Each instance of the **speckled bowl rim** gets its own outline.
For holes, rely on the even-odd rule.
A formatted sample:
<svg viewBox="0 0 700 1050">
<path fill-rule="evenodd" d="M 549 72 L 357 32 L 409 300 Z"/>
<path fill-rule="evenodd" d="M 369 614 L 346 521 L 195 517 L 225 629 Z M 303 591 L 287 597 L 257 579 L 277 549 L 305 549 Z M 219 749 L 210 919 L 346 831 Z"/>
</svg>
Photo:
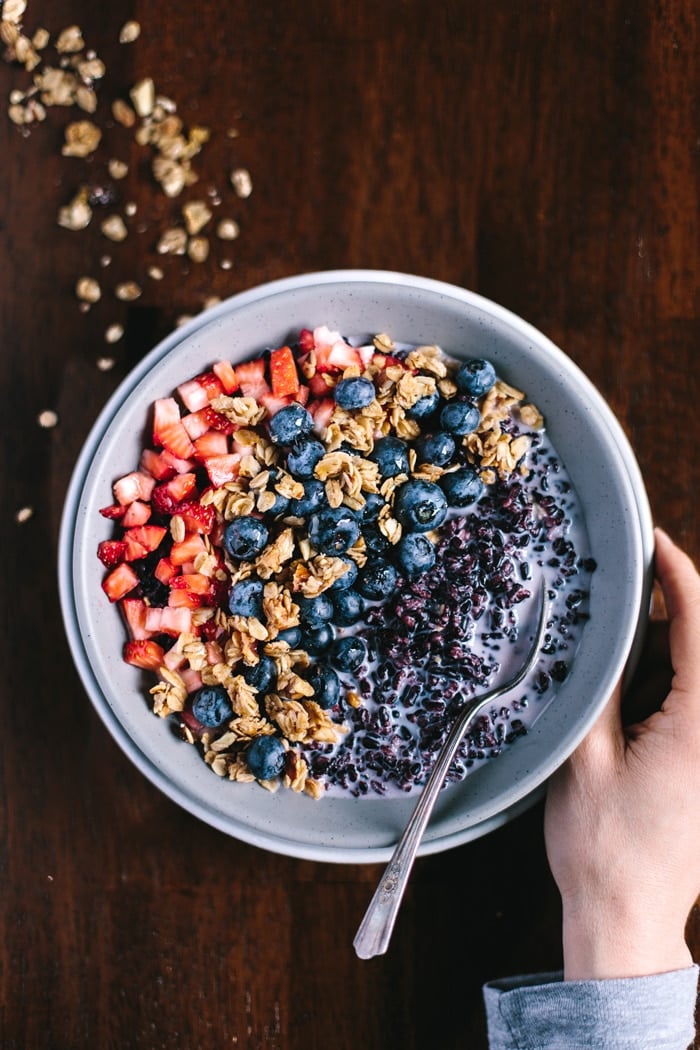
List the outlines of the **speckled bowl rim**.
<svg viewBox="0 0 700 1050">
<path fill-rule="evenodd" d="M 335 270 L 297 275 L 264 284 L 229 298 L 166 337 L 128 374 L 102 410 L 81 451 L 66 495 L 59 540 L 59 589 L 66 634 L 81 680 L 100 718 L 124 753 L 155 786 L 193 815 L 224 832 L 250 844 L 285 855 L 333 863 L 374 863 L 386 861 L 414 803 L 411 799 L 325 799 L 317 803 L 286 791 L 271 796 L 255 785 L 227 784 L 214 777 L 188 746 L 163 736 L 165 726 L 148 712 L 135 671 L 123 665 L 106 675 L 102 666 L 108 641 L 120 652 L 123 634 L 117 610 L 107 609 L 106 627 L 96 621 L 106 613 L 94 552 L 95 508 L 105 503 L 94 495 L 96 486 L 105 484 L 105 455 L 114 448 L 120 417 L 143 401 L 142 389 L 157 368 L 178 360 L 178 383 L 193 373 L 186 350 L 235 318 L 255 312 L 263 318 L 268 310 L 314 292 L 324 304 L 318 316 L 290 324 L 290 330 L 304 323 L 320 324 L 330 320 L 326 303 L 335 299 L 360 312 L 362 299 L 423 300 L 426 312 L 448 310 L 508 333 L 576 390 L 606 449 L 626 527 L 623 559 L 628 576 L 623 618 L 617 623 L 618 645 L 603 661 L 605 677 L 546 756 L 536 754 L 547 712 L 541 716 L 531 733 L 486 767 L 507 763 L 509 753 L 520 754 L 515 782 L 486 802 L 470 805 L 470 786 L 484 776 L 481 770 L 443 793 L 419 853 L 425 856 L 468 842 L 504 824 L 539 798 L 550 775 L 577 745 L 594 722 L 613 683 L 636 663 L 645 632 L 652 585 L 653 535 L 651 514 L 639 467 L 624 432 L 603 398 L 582 371 L 538 329 L 498 304 L 458 286 L 415 275 L 373 270 Z M 133 732 L 129 722 L 136 697 L 140 698 L 154 743 Z M 111 676 L 131 675 L 125 698 Z M 236 792 L 223 808 L 216 795 L 222 792 Z M 248 355 L 265 344 L 247 341 Z M 315 807 L 324 807 L 324 818 L 317 821 Z M 161 747 L 169 752 L 166 763 L 160 752 Z"/>
</svg>

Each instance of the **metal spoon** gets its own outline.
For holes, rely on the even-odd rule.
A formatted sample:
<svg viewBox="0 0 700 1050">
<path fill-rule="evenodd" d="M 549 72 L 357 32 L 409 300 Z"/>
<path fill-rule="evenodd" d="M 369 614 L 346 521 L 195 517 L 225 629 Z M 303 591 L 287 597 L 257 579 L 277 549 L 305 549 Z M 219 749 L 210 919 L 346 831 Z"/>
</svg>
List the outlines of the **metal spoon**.
<svg viewBox="0 0 700 1050">
<path fill-rule="evenodd" d="M 420 843 L 452 761 L 469 726 L 486 705 L 508 692 L 520 683 L 533 666 L 540 650 L 547 621 L 546 585 L 542 579 L 538 597 L 539 615 L 532 645 L 523 666 L 508 681 L 474 699 L 463 708 L 451 729 L 400 840 L 383 874 L 353 941 L 357 956 L 362 959 L 368 959 L 387 951 L 399 909 Z"/>
</svg>

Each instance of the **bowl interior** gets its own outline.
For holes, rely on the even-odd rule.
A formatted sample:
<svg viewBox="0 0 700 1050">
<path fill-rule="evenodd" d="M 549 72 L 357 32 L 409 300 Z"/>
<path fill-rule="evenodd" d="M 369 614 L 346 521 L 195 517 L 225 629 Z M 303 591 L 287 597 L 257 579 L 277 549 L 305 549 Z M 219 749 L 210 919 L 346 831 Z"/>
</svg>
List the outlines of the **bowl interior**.
<svg viewBox="0 0 700 1050">
<path fill-rule="evenodd" d="M 386 861 L 415 803 L 414 799 L 324 799 L 318 803 L 284 790 L 273 796 L 256 785 L 231 784 L 214 777 L 194 749 L 176 739 L 170 725 L 154 717 L 147 704 L 148 677 L 121 662 L 125 634 L 118 611 L 109 605 L 101 590 L 102 569 L 94 551 L 110 530 L 98 509 L 112 501 L 111 482 L 135 467 L 144 441 L 150 403 L 223 356 L 235 363 L 267 347 L 280 345 L 302 328 L 325 324 L 350 336 L 367 337 L 384 330 L 398 341 L 436 343 L 452 355 L 490 357 L 502 377 L 525 392 L 543 413 L 549 433 L 570 474 L 585 511 L 591 551 L 598 565 L 592 583 L 590 614 L 570 677 L 525 737 L 442 794 L 420 852 L 436 852 L 480 835 L 519 810 L 587 732 L 641 637 L 648 607 L 652 542 L 648 507 L 634 458 L 618 423 L 599 394 L 576 366 L 543 335 L 507 311 L 467 291 L 418 277 L 369 271 L 339 271 L 287 279 L 235 296 L 162 342 L 123 382 L 99 417 L 78 462 L 66 501 L 60 546 L 60 587 L 66 628 L 76 664 L 93 704 L 121 747 L 152 782 L 194 815 L 244 841 L 288 855 L 337 862 Z"/>
</svg>

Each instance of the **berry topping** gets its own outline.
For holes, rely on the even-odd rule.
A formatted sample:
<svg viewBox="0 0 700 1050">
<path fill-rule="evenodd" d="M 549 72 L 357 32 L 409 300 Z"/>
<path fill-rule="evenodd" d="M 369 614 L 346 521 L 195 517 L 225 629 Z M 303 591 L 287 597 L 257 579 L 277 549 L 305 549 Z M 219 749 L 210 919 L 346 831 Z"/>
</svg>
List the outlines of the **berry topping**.
<svg viewBox="0 0 700 1050">
<path fill-rule="evenodd" d="M 312 598 L 301 596 L 298 600 L 300 619 L 304 625 L 311 628 L 315 628 L 332 618 L 334 610 L 333 600 L 324 592 L 317 596 Z"/>
<path fill-rule="evenodd" d="M 447 511 L 447 501 L 441 488 L 433 482 L 419 481 L 409 481 L 400 487 L 397 493 L 395 503 L 395 514 L 400 523 L 407 529 L 411 531 L 426 532 L 438 527 L 444 522 Z"/>
<path fill-rule="evenodd" d="M 309 674 L 308 679 L 314 690 L 314 700 L 321 708 L 326 709 L 333 707 L 337 704 L 340 697 L 340 680 L 334 669 L 326 664 L 317 663 Z"/>
<path fill-rule="evenodd" d="M 326 494 L 324 485 L 318 479 L 313 478 L 304 482 L 303 486 L 304 490 L 304 496 L 299 498 L 291 498 L 289 505 L 289 512 L 292 516 L 300 518 L 306 518 L 314 512 L 323 507 L 326 502 Z"/>
<path fill-rule="evenodd" d="M 496 378 L 495 370 L 491 362 L 478 358 L 471 358 L 466 361 L 458 368 L 455 379 L 458 388 L 461 392 L 476 398 L 484 396 L 494 385 Z"/>
<path fill-rule="evenodd" d="M 362 596 L 373 601 L 379 601 L 387 598 L 394 590 L 397 580 L 397 572 L 393 565 L 380 557 L 369 563 L 360 571 L 357 585 L 357 589 Z"/>
<path fill-rule="evenodd" d="M 457 436 L 463 436 L 476 430 L 481 419 L 481 415 L 478 408 L 473 404 L 467 401 L 451 401 L 442 408 L 440 415 L 440 422 L 444 429 Z"/>
<path fill-rule="evenodd" d="M 212 728 L 217 728 L 233 718 L 233 709 L 226 689 L 220 685 L 207 685 L 201 687 L 194 693 L 192 701 L 192 713 L 202 725 Z"/>
<path fill-rule="evenodd" d="M 362 377 L 354 377 L 340 380 L 336 386 L 334 392 L 336 403 L 342 408 L 348 410 L 360 409 L 371 404 L 375 397 L 375 388 L 372 380 Z"/>
<path fill-rule="evenodd" d="M 359 670 L 366 658 L 367 653 L 366 644 L 362 639 L 356 636 L 350 636 L 335 640 L 332 649 L 332 658 L 335 665 L 340 671 L 353 672 Z"/>
<path fill-rule="evenodd" d="M 247 684 L 263 695 L 273 690 L 277 675 L 275 662 L 268 656 L 262 655 L 257 664 L 251 665 L 243 665 L 240 672 Z"/>
<path fill-rule="evenodd" d="M 278 410 L 272 417 L 269 422 L 270 437 L 275 444 L 291 445 L 300 438 L 310 434 L 313 426 L 313 419 L 307 410 L 296 401 Z"/>
<path fill-rule="evenodd" d="M 248 617 L 255 617 L 261 621 L 263 617 L 263 610 L 262 601 L 264 584 L 262 580 L 256 577 L 249 577 L 234 584 L 229 593 L 228 600 L 229 612 L 233 615 Z"/>
<path fill-rule="evenodd" d="M 389 435 L 376 441 L 370 457 L 378 465 L 380 473 L 384 478 L 396 477 L 401 474 L 408 474 L 410 469 L 408 455 L 408 449 L 405 442 L 395 436 Z"/>
<path fill-rule="evenodd" d="M 413 532 L 405 534 L 396 546 L 396 558 L 400 571 L 409 578 L 415 577 L 432 568 L 436 560 L 435 548 L 431 541 L 422 533 Z"/>
<path fill-rule="evenodd" d="M 312 515 L 308 522 L 308 533 L 311 544 L 318 551 L 339 555 L 344 553 L 359 539 L 360 529 L 356 515 L 346 507 L 342 506 L 338 508 L 326 508 Z"/>
<path fill-rule="evenodd" d="M 280 775 L 284 769 L 286 750 L 280 738 L 275 736 L 260 736 L 253 740 L 246 753 L 246 759 L 251 773 L 259 780 L 270 780 Z"/>
<path fill-rule="evenodd" d="M 325 453 L 325 447 L 320 441 L 313 439 L 301 439 L 295 441 L 291 446 L 287 455 L 287 469 L 294 477 L 302 479 L 309 479 L 313 477 L 314 469 Z"/>
<path fill-rule="evenodd" d="M 407 417 L 414 420 L 424 420 L 435 412 L 440 402 L 440 395 L 437 387 L 433 392 L 418 399 L 406 412 Z"/>
<path fill-rule="evenodd" d="M 250 560 L 256 557 L 264 548 L 267 544 L 269 536 L 269 530 L 262 521 L 251 516 L 244 516 L 235 519 L 226 526 L 223 535 L 223 545 L 230 557 L 237 560 Z"/>
<path fill-rule="evenodd" d="M 366 604 L 363 596 L 354 589 L 350 588 L 334 594 L 333 599 L 335 623 L 341 626 L 350 626 L 354 624 L 363 616 L 366 609 Z"/>
<path fill-rule="evenodd" d="M 439 483 L 447 499 L 449 505 L 453 507 L 465 507 L 477 501 L 484 492 L 485 487 L 480 477 L 472 468 L 464 467 L 442 476 Z"/>
<path fill-rule="evenodd" d="M 455 452 L 455 441 L 451 435 L 443 431 L 438 431 L 435 433 L 418 439 L 415 444 L 417 459 L 419 464 L 431 463 L 438 466 L 445 466 L 451 462 Z"/>
</svg>

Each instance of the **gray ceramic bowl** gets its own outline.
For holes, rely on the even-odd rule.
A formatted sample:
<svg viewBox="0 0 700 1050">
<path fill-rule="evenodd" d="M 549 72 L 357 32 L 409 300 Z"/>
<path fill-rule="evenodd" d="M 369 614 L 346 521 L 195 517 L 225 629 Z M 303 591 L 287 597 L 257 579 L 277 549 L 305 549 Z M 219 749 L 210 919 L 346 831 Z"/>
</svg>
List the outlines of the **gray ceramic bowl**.
<svg viewBox="0 0 700 1050">
<path fill-rule="evenodd" d="M 256 785 L 233 784 L 213 776 L 194 749 L 177 740 L 168 725 L 149 712 L 142 673 L 121 662 L 124 631 L 118 611 L 107 603 L 100 586 L 103 570 L 94 552 L 108 530 L 97 509 L 111 502 L 111 481 L 135 467 L 142 445 L 149 404 L 224 355 L 236 363 L 267 346 L 280 345 L 301 328 L 323 324 L 360 337 L 387 330 L 396 341 L 437 343 L 450 353 L 489 357 L 504 378 L 524 390 L 545 415 L 548 431 L 571 476 L 585 510 L 591 550 L 599 566 L 592 581 L 591 612 L 570 676 L 529 734 L 442 794 L 420 850 L 425 855 L 465 843 L 506 822 L 535 799 L 546 781 L 589 730 L 623 668 L 635 663 L 649 609 L 653 544 L 651 518 L 640 473 L 624 433 L 598 392 L 572 361 L 535 328 L 494 303 L 457 287 L 411 275 L 370 271 L 330 271 L 278 280 L 233 297 L 169 336 L 123 381 L 100 415 L 79 458 L 67 496 L 60 540 L 60 591 L 68 639 L 86 691 L 115 740 L 147 778 L 190 813 L 240 840 L 290 856 L 343 863 L 387 861 L 416 799 L 311 799 L 282 790 L 273 796 Z"/>
</svg>

